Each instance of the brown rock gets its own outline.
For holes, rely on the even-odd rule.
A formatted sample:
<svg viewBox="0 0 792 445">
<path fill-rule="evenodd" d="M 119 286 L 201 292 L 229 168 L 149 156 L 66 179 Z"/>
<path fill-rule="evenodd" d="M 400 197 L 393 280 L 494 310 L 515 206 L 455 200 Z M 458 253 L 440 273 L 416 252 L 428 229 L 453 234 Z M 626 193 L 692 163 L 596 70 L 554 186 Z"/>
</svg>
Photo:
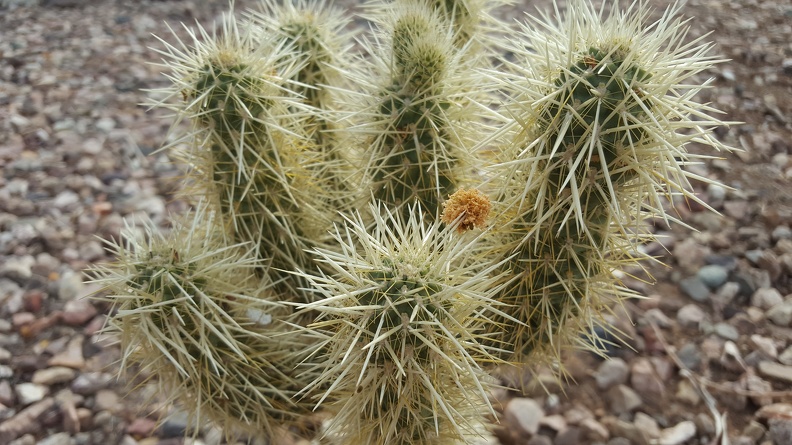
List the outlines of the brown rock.
<svg viewBox="0 0 792 445">
<path fill-rule="evenodd" d="M 787 383 L 792 383 L 792 366 L 784 365 L 775 362 L 767 361 L 761 361 L 758 366 L 758 370 L 761 375 L 768 378 Z"/>
<path fill-rule="evenodd" d="M 24 409 L 9 419 L 0 424 L 0 443 L 8 443 L 20 436 L 24 434 L 37 431 L 39 428 L 38 421 L 41 416 L 49 410 L 54 407 L 56 403 L 54 398 L 48 397 Z"/>
<path fill-rule="evenodd" d="M 157 425 L 156 421 L 146 418 L 135 418 L 126 429 L 126 433 L 135 438 L 138 439 L 144 438 L 152 436 Z"/>
<path fill-rule="evenodd" d="M 96 308 L 88 301 L 84 299 L 75 299 L 67 302 L 65 305 L 62 319 L 65 324 L 72 326 L 80 326 L 86 323 L 98 314 Z"/>
<path fill-rule="evenodd" d="M 788 403 L 776 403 L 764 406 L 756 412 L 756 417 L 762 419 L 773 419 L 775 418 L 792 420 L 792 404 Z"/>
<path fill-rule="evenodd" d="M 83 335 L 77 335 L 70 340 L 66 348 L 66 350 L 52 357 L 48 362 L 50 366 L 62 366 L 77 369 L 82 369 L 85 365 L 85 361 L 83 356 L 82 347 L 84 339 Z"/>
</svg>

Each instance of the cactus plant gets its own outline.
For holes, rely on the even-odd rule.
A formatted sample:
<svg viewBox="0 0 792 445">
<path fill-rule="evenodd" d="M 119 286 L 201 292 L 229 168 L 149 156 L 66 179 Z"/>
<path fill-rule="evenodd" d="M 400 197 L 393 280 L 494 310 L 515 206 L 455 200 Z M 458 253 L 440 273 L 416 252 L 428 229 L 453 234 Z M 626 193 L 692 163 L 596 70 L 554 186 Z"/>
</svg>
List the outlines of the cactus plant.
<svg viewBox="0 0 792 445">
<path fill-rule="evenodd" d="M 164 65 L 172 71 L 173 86 L 162 92 L 167 96 L 183 97 L 184 103 L 173 106 L 180 115 L 193 123 L 194 131 L 187 136 L 192 145 L 184 160 L 197 168 L 191 179 L 197 183 L 187 195 L 209 195 L 219 208 L 236 242 L 252 241 L 258 245 L 259 255 L 283 299 L 301 299 L 303 285 L 286 271 L 313 266 L 304 251 L 315 242 L 319 242 L 330 221 L 322 196 L 328 196 L 304 166 L 311 163 L 311 140 L 303 124 L 312 117 L 293 90 L 299 86 L 292 82 L 304 62 L 295 58 L 289 44 L 273 39 L 265 42 L 250 28 L 241 28 L 234 17 L 229 15 L 224 21 L 223 33 L 214 40 L 200 27 L 201 42 L 193 31 L 193 50 L 183 51 L 170 44 L 161 52 L 169 57 Z"/>
<path fill-rule="evenodd" d="M 372 57 L 369 68 L 357 81 L 363 86 L 362 105 L 351 105 L 359 110 L 362 122 L 349 130 L 364 136 L 363 160 L 373 199 L 391 208 L 401 208 L 403 220 L 408 220 L 407 206 L 417 199 L 428 222 L 436 218 L 441 202 L 459 187 L 470 164 L 470 147 L 482 121 L 482 114 L 473 108 L 472 103 L 476 95 L 472 87 L 479 76 L 470 71 L 462 50 L 454 49 L 453 32 L 448 22 L 428 5 L 419 1 L 404 1 L 389 5 L 371 18 L 378 24 L 375 42 L 363 42 Z"/>
<path fill-rule="evenodd" d="M 141 365 L 140 374 L 150 380 L 155 378 L 161 394 L 180 402 L 192 418 L 207 419 L 228 427 L 227 434 L 246 433 L 252 435 L 272 432 L 276 426 L 291 423 L 296 425 L 301 415 L 308 413 L 310 407 L 293 396 L 307 384 L 299 381 L 294 370 L 303 352 L 310 350 L 293 336 L 285 337 L 289 310 L 271 297 L 272 285 L 261 283 L 252 271 L 258 267 L 255 249 L 251 244 L 224 246 L 225 232 L 212 212 L 203 202 L 193 213 L 177 221 L 169 234 L 159 234 L 151 221 L 143 223 L 144 233 L 135 234 L 130 226 L 124 234 L 125 243 L 109 243 L 119 261 L 114 268 L 100 267 L 94 269 L 94 280 L 108 286 L 110 294 L 106 299 L 113 304 L 116 314 L 110 321 L 112 327 L 122 334 L 121 341 L 124 346 L 121 370 L 129 370 L 127 362 Z"/>
<path fill-rule="evenodd" d="M 611 272 L 642 264 L 644 258 L 635 246 L 652 238 L 644 223 L 648 218 L 674 219 L 664 211 L 664 201 L 672 206 L 676 195 L 702 203 L 693 193 L 684 167 L 699 157 L 685 151 L 689 141 L 703 142 L 717 149 L 725 149 L 709 135 L 712 128 L 723 123 L 700 112 L 707 108 L 690 100 L 703 86 L 684 82 L 717 61 L 706 54 L 711 45 L 686 41 L 678 6 L 668 9 L 660 19 L 643 29 L 647 9 L 614 9 L 606 16 L 587 1 L 572 1 L 568 15 L 554 24 L 546 17 L 523 24 L 518 45 L 508 48 L 517 55 L 512 74 L 504 74 L 500 81 L 513 91 L 514 103 L 509 110 L 509 119 L 516 119 L 514 136 L 503 152 L 503 162 L 494 167 L 494 176 L 500 181 L 496 192 L 503 236 L 496 241 L 504 255 L 517 254 L 507 266 L 520 275 L 499 298 L 513 308 L 512 316 L 522 322 L 515 327 L 492 333 L 503 343 L 511 345 L 518 361 L 532 355 L 538 349 L 551 352 L 548 357 L 557 356 L 560 347 L 600 321 L 599 313 L 620 300 L 636 295 L 617 281 Z"/>
<path fill-rule="evenodd" d="M 121 332 L 125 361 L 140 362 L 196 414 L 250 435 L 270 436 L 277 422 L 289 424 L 313 407 L 332 415 L 325 438 L 349 445 L 463 443 L 481 432 L 482 413 L 493 413 L 487 398 L 489 365 L 522 362 L 559 364 L 559 352 L 598 325 L 609 328 L 600 315 L 625 298 L 636 296 L 615 278 L 614 272 L 645 264 L 638 245 L 654 238 L 645 226 L 650 218 L 678 222 L 670 213 L 677 197 L 702 203 L 691 190 L 687 166 L 704 159 L 686 151 L 692 141 L 727 150 L 710 133 L 721 122 L 707 114 L 716 111 L 692 100 L 703 86 L 691 79 L 717 62 L 701 39 L 687 42 L 679 4 L 644 28 L 649 11 L 635 2 L 623 11 L 615 1 L 607 14 L 586 0 L 571 0 L 566 16 L 531 18 L 504 43 L 481 33 L 488 6 L 471 1 L 404 0 L 368 6 L 375 24 L 373 41 L 361 39 L 366 68 L 358 73 L 343 61 L 346 44 L 332 36 L 343 23 L 321 3 L 277 4 L 268 0 L 242 24 L 228 18 L 219 37 L 193 31 L 194 46 L 167 45 L 163 52 L 174 84 L 164 93 L 184 100 L 172 108 L 195 124 L 181 157 L 189 166 L 187 196 L 197 208 L 190 218 L 176 220 L 170 236 L 160 236 L 149 226 L 149 240 L 115 247 L 120 262 L 96 272 L 113 294 L 106 298 L 118 308 L 109 325 Z M 500 70 L 482 70 L 477 50 L 491 50 L 500 45 L 514 60 L 502 60 Z M 343 167 L 346 149 L 360 154 L 363 181 L 353 182 Z M 348 213 L 357 196 L 371 197 L 370 214 Z M 499 96 L 506 106 L 493 116 L 487 91 Z M 351 121 L 350 138 L 338 136 L 341 121 Z M 333 95 L 347 88 L 341 96 L 360 98 L 355 102 L 336 101 Z M 336 215 L 330 209 L 341 211 L 335 232 L 327 231 Z M 266 325 L 258 321 L 262 313 L 273 319 Z"/>
<path fill-rule="evenodd" d="M 282 54 L 285 63 L 297 60 L 301 67 L 293 73 L 291 88 L 312 111 L 300 125 L 312 141 L 308 149 L 316 152 L 312 160 L 305 162 L 312 175 L 312 179 L 321 190 L 328 190 L 326 194 L 332 202 L 331 207 L 341 210 L 350 205 L 355 195 L 353 186 L 349 183 L 353 175 L 353 168 L 350 162 L 351 153 L 340 144 L 342 130 L 337 123 L 343 119 L 338 109 L 337 96 L 347 83 L 341 70 L 349 70 L 352 63 L 349 56 L 351 34 L 347 30 L 350 21 L 337 10 L 329 7 L 323 2 L 276 2 L 261 0 L 259 10 L 250 14 L 251 26 L 255 27 L 265 40 L 271 39 L 291 50 Z"/>
<path fill-rule="evenodd" d="M 341 443 L 370 444 L 464 443 L 463 438 L 480 434 L 480 418 L 473 415 L 482 411 L 493 412 L 488 402 L 483 372 L 476 363 L 491 355 L 476 342 L 481 320 L 477 315 L 483 308 L 495 304 L 488 296 L 499 289 L 493 284 L 498 278 L 475 262 L 475 240 L 457 235 L 458 221 L 441 229 L 439 221 L 428 225 L 417 203 L 408 207 L 411 212 L 409 221 L 401 221 L 401 213 L 392 214 L 388 209 L 370 205 L 374 226 L 369 228 L 359 213 L 346 219 L 345 228 L 336 230 L 334 237 L 341 247 L 338 251 L 314 250 L 318 258 L 333 274 L 305 275 L 321 298 L 302 307 L 319 313 L 315 323 L 307 328 L 324 333 L 323 354 L 317 359 L 324 371 L 312 386 L 325 385 L 328 389 L 320 404 L 331 392 L 334 400 L 324 405 L 335 414 L 330 433 L 339 436 Z"/>
</svg>

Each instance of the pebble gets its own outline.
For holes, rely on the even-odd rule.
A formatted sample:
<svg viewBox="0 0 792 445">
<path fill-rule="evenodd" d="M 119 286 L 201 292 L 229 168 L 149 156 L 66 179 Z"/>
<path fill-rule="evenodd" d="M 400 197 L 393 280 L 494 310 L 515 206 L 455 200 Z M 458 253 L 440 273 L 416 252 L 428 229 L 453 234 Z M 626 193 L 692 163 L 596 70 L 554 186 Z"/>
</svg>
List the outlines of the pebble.
<svg viewBox="0 0 792 445">
<path fill-rule="evenodd" d="M 655 419 L 647 414 L 639 411 L 635 413 L 633 420 L 633 424 L 640 430 L 644 432 L 648 438 L 655 439 L 659 437 L 661 433 L 660 427 Z"/>
<path fill-rule="evenodd" d="M 544 412 L 539 403 L 532 399 L 528 398 L 514 398 L 508 402 L 505 412 L 505 417 L 508 424 L 517 428 L 522 432 L 530 435 L 534 435 L 538 432 L 541 419 L 544 417 Z"/>
<path fill-rule="evenodd" d="M 633 389 L 640 394 L 647 396 L 659 396 L 663 394 L 665 385 L 661 378 L 658 375 L 652 362 L 646 358 L 642 357 L 635 360 L 632 364 L 630 382 Z"/>
<path fill-rule="evenodd" d="M 593 417 L 587 418 L 581 421 L 579 425 L 588 439 L 594 442 L 599 442 L 606 441 L 610 438 L 610 433 L 607 428 L 595 419 Z"/>
<path fill-rule="evenodd" d="M 59 432 L 51 435 L 39 441 L 38 441 L 36 445 L 74 445 L 75 443 L 71 436 L 68 432 Z"/>
<path fill-rule="evenodd" d="M 768 319 L 778 326 L 785 327 L 792 327 L 792 298 L 788 298 L 787 300 L 770 308 L 766 313 Z"/>
<path fill-rule="evenodd" d="M 737 341 L 740 337 L 737 329 L 733 326 L 727 323 L 723 322 L 719 322 L 714 325 L 713 329 L 715 334 L 723 338 L 728 340 Z"/>
<path fill-rule="evenodd" d="M 691 406 L 697 406 L 701 401 L 701 396 L 698 391 L 689 380 L 685 379 L 679 381 L 675 395 L 676 399 Z"/>
<path fill-rule="evenodd" d="M 792 383 L 792 366 L 777 363 L 770 361 L 761 361 L 758 366 L 758 371 L 762 376 L 789 384 Z"/>
<path fill-rule="evenodd" d="M 659 445 L 680 445 L 688 441 L 696 435 L 696 424 L 692 421 L 683 421 L 672 427 L 662 430 L 656 444 Z"/>
<path fill-rule="evenodd" d="M 725 267 L 714 264 L 710 264 L 699 269 L 696 276 L 702 282 L 711 289 L 716 289 L 727 281 L 729 273 Z"/>
<path fill-rule="evenodd" d="M 81 292 L 84 286 L 82 276 L 75 272 L 69 270 L 62 275 L 58 283 L 58 288 L 57 295 L 62 300 L 71 300 L 77 297 Z"/>
<path fill-rule="evenodd" d="M 47 386 L 35 383 L 22 383 L 15 385 L 14 390 L 19 404 L 26 406 L 43 400 L 49 393 L 49 387 Z"/>
<path fill-rule="evenodd" d="M 631 412 L 643 405 L 643 401 L 636 391 L 625 385 L 617 385 L 612 387 L 606 392 L 606 396 L 609 403 L 610 411 L 618 415 Z"/>
<path fill-rule="evenodd" d="M 783 302 L 783 298 L 779 291 L 774 288 L 758 288 L 753 294 L 751 298 L 751 304 L 756 307 L 766 310 L 771 308 Z"/>
<path fill-rule="evenodd" d="M 706 302 L 708 299 L 710 294 L 710 290 L 704 282 L 698 276 L 693 276 L 680 280 L 679 285 L 681 290 L 688 296 L 695 301 L 700 302 Z"/>
<path fill-rule="evenodd" d="M 77 369 L 82 369 L 85 365 L 85 360 L 83 356 L 83 347 L 84 337 L 81 335 L 75 335 L 69 342 L 65 350 L 62 352 L 52 357 L 47 363 L 51 366 L 62 366 Z"/>
<path fill-rule="evenodd" d="M 695 343 L 688 342 L 681 347 L 677 352 L 677 356 L 685 367 L 692 371 L 697 371 L 702 363 L 701 353 Z"/>
<path fill-rule="evenodd" d="M 629 369 L 628 365 L 623 359 L 616 357 L 604 361 L 598 368 L 594 376 L 598 387 L 604 390 L 618 384 L 623 384 L 626 382 L 629 375 Z"/>
<path fill-rule="evenodd" d="M 778 357 L 778 361 L 783 364 L 792 366 L 792 346 L 788 346 Z"/>
<path fill-rule="evenodd" d="M 97 315 L 97 309 L 88 300 L 80 298 L 71 300 L 65 304 L 62 319 L 65 324 L 72 326 L 79 326 L 83 325 Z"/>
<path fill-rule="evenodd" d="M 768 432 L 771 439 L 775 444 L 792 444 L 792 420 L 786 419 L 770 419 L 768 423 L 769 425 L 769 430 Z"/>
<path fill-rule="evenodd" d="M 143 438 L 152 436 L 157 425 L 156 421 L 146 418 L 135 418 L 129 425 L 126 430 L 127 434 L 135 438 Z"/>
<path fill-rule="evenodd" d="M 705 313 L 698 305 L 692 304 L 688 304 L 679 309 L 677 313 L 677 321 L 681 327 L 689 329 L 697 329 L 702 322 L 707 318 Z"/>
<path fill-rule="evenodd" d="M 761 336 L 757 334 L 752 334 L 750 338 L 751 343 L 755 346 L 765 355 L 770 359 L 774 359 L 778 358 L 778 351 L 775 342 L 772 338 Z"/>
<path fill-rule="evenodd" d="M 82 373 L 73 380 L 70 386 L 71 389 L 74 393 L 82 395 L 92 395 L 98 392 L 99 390 L 107 388 L 112 384 L 115 379 L 114 375 L 102 372 L 88 372 L 86 373 Z"/>
<path fill-rule="evenodd" d="M 31 379 L 31 382 L 48 386 L 60 383 L 69 382 L 75 378 L 77 373 L 74 369 L 61 366 L 56 366 L 39 370 L 34 373 Z"/>
</svg>

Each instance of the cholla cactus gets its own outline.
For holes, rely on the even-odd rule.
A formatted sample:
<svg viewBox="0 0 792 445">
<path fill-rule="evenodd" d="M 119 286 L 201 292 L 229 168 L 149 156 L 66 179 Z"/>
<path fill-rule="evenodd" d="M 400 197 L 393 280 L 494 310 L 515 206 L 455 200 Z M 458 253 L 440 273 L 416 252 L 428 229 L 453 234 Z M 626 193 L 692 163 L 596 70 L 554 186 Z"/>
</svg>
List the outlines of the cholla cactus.
<svg viewBox="0 0 792 445">
<path fill-rule="evenodd" d="M 596 10 L 588 0 L 571 0 L 565 17 L 530 19 L 504 46 L 516 59 L 502 64 L 509 72 L 481 75 L 478 49 L 491 49 L 474 15 L 488 19 L 479 0 L 402 0 L 378 6 L 373 41 L 362 40 L 367 70 L 355 72 L 346 62 L 339 15 L 320 4 L 263 2 L 261 13 L 250 13 L 243 25 L 228 17 L 218 37 L 200 29 L 192 33 L 193 45 L 167 45 L 163 52 L 174 85 L 163 92 L 182 101 L 170 107 L 194 125 L 180 158 L 190 166 L 187 197 L 202 196 L 190 218 L 177 220 L 170 235 L 160 236 L 149 226 L 148 238 L 114 246 L 120 262 L 95 272 L 113 293 L 107 298 L 118 310 L 109 323 L 121 331 L 125 362 L 138 362 L 162 383 L 163 391 L 186 404 L 193 414 L 249 434 L 270 436 L 275 424 L 291 424 L 312 406 L 334 415 L 327 436 L 346 444 L 458 444 L 481 432 L 482 413 L 493 413 L 487 398 L 488 379 L 481 367 L 506 361 L 557 362 L 559 352 L 601 321 L 600 313 L 633 293 L 619 284 L 613 271 L 643 264 L 636 245 L 653 238 L 645 227 L 648 218 L 677 221 L 663 210 L 680 197 L 700 202 L 691 189 L 685 167 L 701 158 L 686 152 L 686 144 L 696 142 L 724 149 L 709 133 L 722 122 L 705 114 L 715 111 L 692 100 L 701 87 L 690 79 L 717 62 L 699 40 L 684 42 L 687 30 L 676 5 L 644 29 L 649 10 L 634 2 L 628 9 Z M 373 196 L 370 215 L 343 215 L 344 225 L 327 235 L 335 210 L 345 211 L 357 196 Z M 499 115 L 505 127 L 484 140 L 491 100 L 482 96 L 495 89 L 508 106 Z M 341 167 L 348 147 L 361 153 L 364 180 L 358 188 Z M 346 77 L 361 90 L 358 103 L 336 103 L 334 94 L 346 88 L 340 77 Z M 495 166 L 473 158 L 473 142 L 499 159 Z M 351 137 L 339 144 L 337 124 L 352 120 Z M 482 193 L 462 186 L 483 182 L 493 203 Z M 485 229 L 479 238 L 468 230 Z"/>
<path fill-rule="evenodd" d="M 362 123 L 352 129 L 366 138 L 363 149 L 364 163 L 374 199 L 393 209 L 399 209 L 404 219 L 409 219 L 407 205 L 417 199 L 428 222 L 435 218 L 441 202 L 458 187 L 469 165 L 471 138 L 479 128 L 481 113 L 473 110 L 470 104 L 477 94 L 472 91 L 479 77 L 466 69 L 462 53 L 453 47 L 453 33 L 446 20 L 424 3 L 405 1 L 388 5 L 373 18 L 378 25 L 375 43 L 364 42 L 373 59 L 370 70 L 358 79 L 364 87 L 363 104 L 351 106 L 361 109 Z"/>
<path fill-rule="evenodd" d="M 342 70 L 349 70 L 352 63 L 349 56 L 351 34 L 347 29 L 350 21 L 337 10 L 328 7 L 324 1 L 314 2 L 300 0 L 293 3 L 262 0 L 258 11 L 250 15 L 252 23 L 265 40 L 272 40 L 291 50 L 282 54 L 285 63 L 298 61 L 300 68 L 293 73 L 291 89 L 300 96 L 303 103 L 311 108 L 311 113 L 300 124 L 313 142 L 308 149 L 316 152 L 312 159 L 303 161 L 313 174 L 312 180 L 322 189 L 330 191 L 327 195 L 333 200 L 332 207 L 339 211 L 348 206 L 355 194 L 349 179 L 353 176 L 349 150 L 339 144 L 343 128 L 339 128 L 337 123 L 342 120 L 336 97 L 347 85 Z"/>
<path fill-rule="evenodd" d="M 211 212 L 201 205 L 194 213 L 177 222 L 169 235 L 159 234 L 151 222 L 144 224 L 145 237 L 127 229 L 124 243 L 110 244 L 119 262 L 112 267 L 97 267 L 94 271 L 95 282 L 107 285 L 109 294 L 106 298 L 118 312 L 110 319 L 110 329 L 121 333 L 122 370 L 128 370 L 127 363 L 140 364 L 143 377 L 156 380 L 162 394 L 181 404 L 191 416 L 202 421 L 209 420 L 224 427 L 229 435 L 241 432 L 254 436 L 271 433 L 275 426 L 297 422 L 310 409 L 292 396 L 307 383 L 298 381 L 292 372 L 307 347 L 302 337 L 291 334 L 285 338 L 289 311 L 271 297 L 272 286 L 256 279 L 253 272 L 258 266 L 254 249 L 250 244 L 221 247 L 225 234 Z"/>
<path fill-rule="evenodd" d="M 197 169 L 190 177 L 198 184 L 189 194 L 208 194 L 219 207 L 237 243 L 251 241 L 257 244 L 261 263 L 272 275 L 282 299 L 301 299 L 304 285 L 286 271 L 313 266 L 304 251 L 320 240 L 330 221 L 322 196 L 333 196 L 313 181 L 304 164 L 311 164 L 311 153 L 306 149 L 313 143 L 302 126 L 312 116 L 291 89 L 291 80 L 301 68 L 289 47 L 277 40 L 264 41 L 250 28 L 241 29 L 232 15 L 225 19 L 221 35 L 211 37 L 200 27 L 201 41 L 193 31 L 193 47 L 187 50 L 168 44 L 162 54 L 169 56 L 164 65 L 171 69 L 173 86 L 163 91 L 168 97 L 183 97 L 184 102 L 174 106 L 180 117 L 190 119 L 195 131 L 186 138 L 194 145 L 184 158 Z"/>
<path fill-rule="evenodd" d="M 326 337 L 322 345 L 325 352 L 318 360 L 324 371 L 312 386 L 325 385 L 328 389 L 324 397 L 332 397 L 333 401 L 324 405 L 334 413 L 330 434 L 340 436 L 340 443 L 358 445 L 456 444 L 480 433 L 481 412 L 491 411 L 487 398 L 484 374 L 475 362 L 490 355 L 476 343 L 481 319 L 476 314 L 493 303 L 488 296 L 497 291 L 491 269 L 482 269 L 475 262 L 475 240 L 456 234 L 456 224 L 441 229 L 439 223 L 427 224 L 417 206 L 412 206 L 409 220 L 403 221 L 400 215 L 372 205 L 370 211 L 376 223 L 369 230 L 360 214 L 347 218 L 345 228 L 336 230 L 335 237 L 340 246 L 339 251 L 315 250 L 318 259 L 333 272 L 319 276 L 304 274 L 321 298 L 302 307 L 319 313 L 317 322 L 308 327 L 325 333 Z"/>
<path fill-rule="evenodd" d="M 675 5 L 656 22 L 643 28 L 649 10 L 635 5 L 623 12 L 616 4 L 607 17 L 586 0 L 577 0 L 570 3 L 566 17 L 553 24 L 549 18 L 535 19 L 522 26 L 518 45 L 509 48 L 518 58 L 510 67 L 515 71 L 500 80 L 514 92 L 515 100 L 509 111 L 517 133 L 503 153 L 503 163 L 495 168 L 501 236 L 497 241 L 504 255 L 517 254 L 508 266 L 521 277 L 506 288 L 499 299 L 513 307 L 512 316 L 524 323 L 494 332 L 505 344 L 512 345 L 518 359 L 545 355 L 536 350 L 550 351 L 553 358 L 561 345 L 579 338 L 580 331 L 599 322 L 599 312 L 633 293 L 619 285 L 611 273 L 639 262 L 642 258 L 635 247 L 651 237 L 644 225 L 645 219 L 658 217 L 673 220 L 663 209 L 663 202 L 673 203 L 675 195 L 700 202 L 686 179 L 695 176 L 682 169 L 697 157 L 684 150 L 691 140 L 724 149 L 709 133 L 722 122 L 701 112 L 710 109 L 691 100 L 702 86 L 685 82 L 717 61 L 707 53 L 711 45 L 683 41 L 687 31 Z"/>
</svg>

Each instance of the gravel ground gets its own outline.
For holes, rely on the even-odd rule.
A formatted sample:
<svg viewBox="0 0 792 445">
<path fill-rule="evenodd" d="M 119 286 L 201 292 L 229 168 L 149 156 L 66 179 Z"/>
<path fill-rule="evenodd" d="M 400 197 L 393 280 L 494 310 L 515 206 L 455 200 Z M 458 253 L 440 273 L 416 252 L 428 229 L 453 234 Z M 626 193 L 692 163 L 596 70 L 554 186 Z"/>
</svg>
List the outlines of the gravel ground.
<svg viewBox="0 0 792 445">
<path fill-rule="evenodd" d="M 208 23 L 227 7 L 225 1 L 42 0 L 38 6 L 22 0 L 0 0 L 0 247 L 0 445 L 66 445 L 219 443 L 218 430 L 201 428 L 197 439 L 181 439 L 191 428 L 180 413 L 160 403 L 150 387 L 135 387 L 115 379 L 119 351 L 110 340 L 97 333 L 109 308 L 82 298 L 97 289 L 83 282 L 81 271 L 89 264 L 110 259 L 99 239 L 118 238 L 123 219 L 145 214 L 164 224 L 166 214 L 184 212 L 185 204 L 173 198 L 175 167 L 162 155 L 147 156 L 164 144 L 170 122 L 158 112 L 146 112 L 144 90 L 165 83 L 149 45 L 159 47 L 151 33 L 165 34 L 164 22 Z M 683 10 L 692 19 L 692 37 L 708 32 L 726 61 L 707 74 L 717 80 L 702 98 L 726 112 L 724 120 L 745 122 L 718 131 L 718 137 L 729 145 L 746 149 L 695 168 L 700 175 L 720 180 L 734 190 L 697 184 L 702 198 L 724 215 L 714 215 L 694 204 L 680 216 L 700 231 L 659 227 L 668 237 L 645 248 L 668 264 L 651 268 L 658 283 L 628 282 L 648 298 L 626 305 L 627 317 L 617 314 L 613 321 L 632 337 L 628 347 L 613 348 L 609 362 L 581 353 L 565 358 L 573 379 L 562 388 L 550 384 L 548 392 L 498 392 L 503 414 L 491 444 L 718 444 L 721 426 L 733 444 L 792 445 L 792 120 L 792 6 L 785 0 L 691 0 Z M 158 426 L 159 414 L 176 414 Z M 253 1 L 237 1 L 237 8 L 251 6 Z M 500 14 L 515 17 L 513 9 Z"/>
</svg>

